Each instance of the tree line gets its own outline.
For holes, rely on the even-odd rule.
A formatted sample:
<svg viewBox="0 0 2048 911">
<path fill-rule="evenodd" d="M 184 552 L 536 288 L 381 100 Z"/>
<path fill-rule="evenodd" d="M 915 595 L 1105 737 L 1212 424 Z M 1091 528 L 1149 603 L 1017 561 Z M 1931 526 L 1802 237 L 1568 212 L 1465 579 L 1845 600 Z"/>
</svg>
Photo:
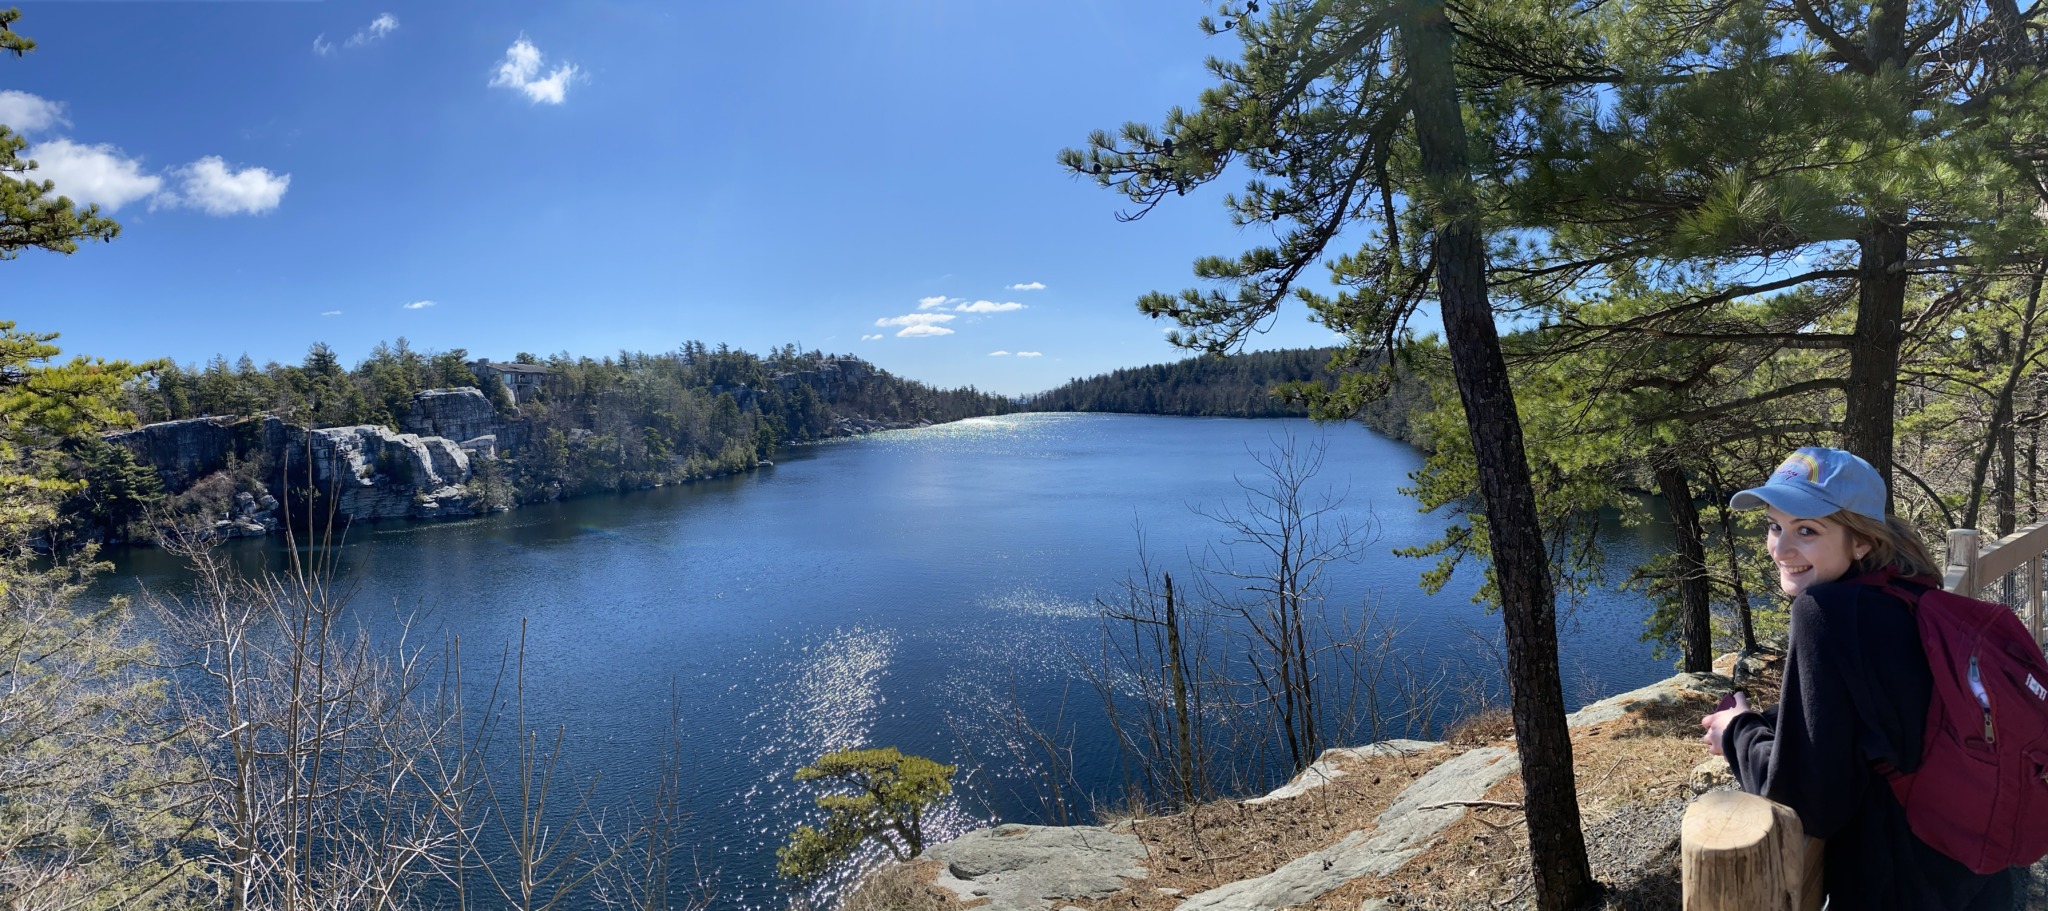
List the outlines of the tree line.
<svg viewBox="0 0 2048 911">
<path fill-rule="evenodd" d="M 1201 355 L 1169 363 L 1126 368 L 1086 378 L 1079 378 L 1024 399 L 1024 410 L 1047 412 L 1091 412 L 1249 418 L 1309 417 L 1312 392 L 1332 386 L 1346 369 L 1342 348 L 1253 350 L 1225 356 Z M 1376 430 L 1399 440 L 1413 440 L 1410 414 L 1428 402 L 1428 387 L 1396 372 L 1386 393 L 1361 403 L 1354 417 Z"/>
</svg>

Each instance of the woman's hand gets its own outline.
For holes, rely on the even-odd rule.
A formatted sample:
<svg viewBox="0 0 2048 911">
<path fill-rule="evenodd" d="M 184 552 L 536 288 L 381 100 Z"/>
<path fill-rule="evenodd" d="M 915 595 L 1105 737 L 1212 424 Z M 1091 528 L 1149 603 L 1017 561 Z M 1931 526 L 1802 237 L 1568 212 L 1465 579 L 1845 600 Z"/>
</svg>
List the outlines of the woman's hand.
<svg viewBox="0 0 2048 911">
<path fill-rule="evenodd" d="M 1701 722 L 1705 732 L 1702 738 L 1711 754 L 1717 756 L 1723 755 L 1722 744 L 1725 729 L 1735 716 L 1752 711 L 1743 692 L 1737 691 L 1733 694 L 1734 704 L 1729 708 L 1718 711 L 1704 717 Z"/>
</svg>

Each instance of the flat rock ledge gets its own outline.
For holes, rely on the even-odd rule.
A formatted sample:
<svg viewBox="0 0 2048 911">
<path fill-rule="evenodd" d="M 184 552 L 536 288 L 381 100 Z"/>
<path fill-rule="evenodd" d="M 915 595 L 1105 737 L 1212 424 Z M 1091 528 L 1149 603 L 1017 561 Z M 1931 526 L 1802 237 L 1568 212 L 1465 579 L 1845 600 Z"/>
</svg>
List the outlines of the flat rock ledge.
<svg viewBox="0 0 2048 911">
<path fill-rule="evenodd" d="M 1442 762 L 1407 786 L 1368 828 L 1348 833 L 1334 844 L 1291 861 L 1274 871 L 1188 896 L 1175 911 L 1262 911 L 1304 904 L 1363 876 L 1387 877 L 1428 848 L 1496 784 L 1520 770 L 1513 746 L 1475 748 Z M 1042 827 L 1011 824 L 980 830 L 926 850 L 924 857 L 945 865 L 934 882 L 977 911 L 1065 911 L 1069 901 L 1101 899 L 1145 880 L 1148 851 L 1133 833 L 1100 827 Z M 1572 728 L 1600 724 L 1695 693 L 1717 698 L 1733 689 L 1734 681 L 1722 674 L 1679 674 L 1654 684 L 1595 702 L 1568 716 Z M 1299 798 L 1346 774 L 1345 766 L 1378 757 L 1405 755 L 1438 748 L 1442 743 L 1393 739 L 1364 747 L 1328 750 L 1286 785 L 1244 803 L 1258 805 Z M 1726 784 L 1725 760 L 1702 763 L 1692 774 L 1694 791 Z M 1389 906 L 1369 899 L 1359 911 L 1378 911 Z"/>
<path fill-rule="evenodd" d="M 1728 677 L 1714 673 L 1681 673 L 1653 684 L 1592 703 L 1567 716 L 1568 727 L 1582 727 L 1618 719 L 1649 704 L 1669 703 L 1688 693 L 1703 694 L 1717 698 L 1733 690 L 1735 682 Z"/>
<path fill-rule="evenodd" d="M 1387 876 L 1428 847 L 1433 839 L 1468 811 L 1457 803 L 1481 799 L 1491 787 L 1520 768 L 1513 752 L 1496 746 L 1471 750 L 1441 764 L 1408 786 L 1376 820 L 1372 831 L 1354 831 L 1332 846 L 1299 858 L 1268 874 L 1232 883 L 1195 895 L 1178 905 L 1175 911 L 1260 911 L 1305 903 L 1362 876 Z"/>
<path fill-rule="evenodd" d="M 1007 824 L 972 832 L 927 850 L 924 855 L 946 865 L 934 882 L 969 903 L 988 898 L 989 904 L 976 906 L 977 911 L 1044 911 L 1062 900 L 1103 898 L 1126 887 L 1126 880 L 1142 879 L 1148 875 L 1142 864 L 1149 852 L 1135 835 L 1100 827 L 1048 827 Z"/>
<path fill-rule="evenodd" d="M 1290 799 L 1310 792 L 1347 774 L 1340 763 L 1347 760 L 1360 761 L 1372 758 L 1407 755 L 1424 751 L 1443 745 L 1440 741 L 1393 739 L 1357 748 L 1336 748 L 1327 750 L 1314 762 L 1286 784 L 1263 796 L 1247 799 L 1242 803 L 1255 806 Z"/>
</svg>

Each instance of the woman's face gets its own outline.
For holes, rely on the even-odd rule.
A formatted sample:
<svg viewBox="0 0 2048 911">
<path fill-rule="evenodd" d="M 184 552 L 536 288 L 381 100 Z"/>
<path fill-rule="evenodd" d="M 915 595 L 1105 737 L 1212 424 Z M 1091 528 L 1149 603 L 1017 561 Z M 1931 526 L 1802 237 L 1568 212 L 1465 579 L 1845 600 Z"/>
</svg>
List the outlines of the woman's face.
<svg viewBox="0 0 2048 911">
<path fill-rule="evenodd" d="M 1839 580 L 1868 550 L 1868 546 L 1853 540 L 1845 527 L 1829 520 L 1795 518 L 1775 508 L 1768 508 L 1768 550 L 1778 570 L 1781 588 L 1788 597 L 1796 597 L 1814 585 Z"/>
</svg>

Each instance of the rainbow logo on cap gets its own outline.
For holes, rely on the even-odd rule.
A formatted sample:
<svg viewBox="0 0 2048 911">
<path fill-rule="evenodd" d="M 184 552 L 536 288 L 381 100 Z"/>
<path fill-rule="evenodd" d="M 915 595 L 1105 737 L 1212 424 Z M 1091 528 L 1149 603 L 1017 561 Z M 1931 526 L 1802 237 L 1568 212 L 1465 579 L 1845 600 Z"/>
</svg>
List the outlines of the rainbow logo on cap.
<svg viewBox="0 0 2048 911">
<path fill-rule="evenodd" d="M 1816 460 L 1811 456 L 1802 452 L 1794 452 L 1774 473 L 1772 479 L 1798 480 L 1802 479 L 1810 483 L 1819 483 L 1820 468 Z"/>
</svg>

